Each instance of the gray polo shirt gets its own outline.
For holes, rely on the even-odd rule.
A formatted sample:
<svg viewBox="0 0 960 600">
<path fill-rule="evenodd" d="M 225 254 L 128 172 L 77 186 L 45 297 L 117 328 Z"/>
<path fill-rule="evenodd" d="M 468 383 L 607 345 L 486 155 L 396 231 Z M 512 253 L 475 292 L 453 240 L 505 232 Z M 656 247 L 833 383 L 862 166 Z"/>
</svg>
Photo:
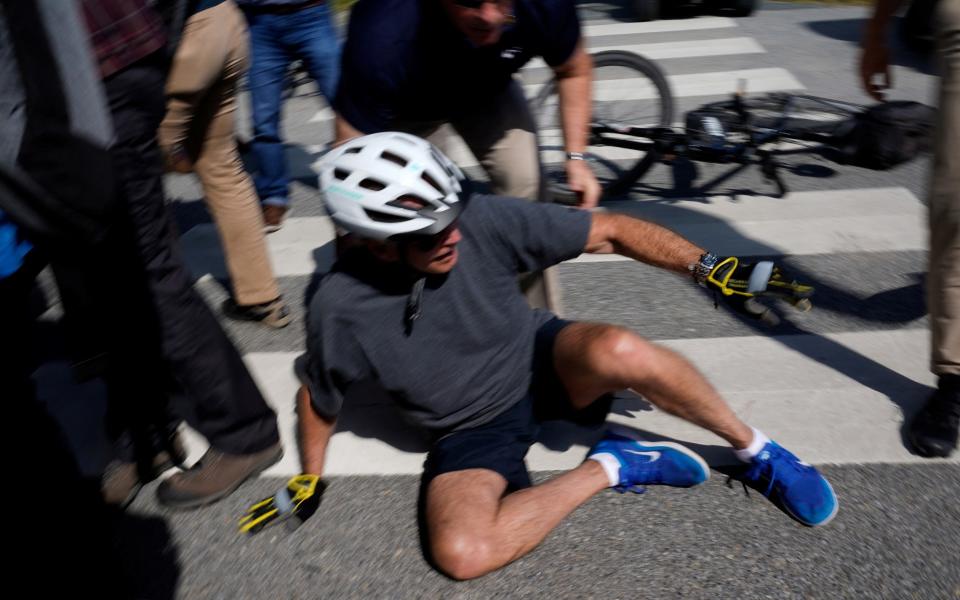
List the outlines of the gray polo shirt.
<svg viewBox="0 0 960 600">
<path fill-rule="evenodd" d="M 578 255 L 585 247 L 592 219 L 587 211 L 494 196 L 476 196 L 469 200 L 459 222 L 463 240 L 458 244 L 459 258 L 450 274 L 427 277 L 423 291 L 420 317 L 411 323 L 407 318 L 410 293 L 419 276 L 401 265 L 380 263 L 361 249 L 341 259 L 323 279 L 309 307 L 307 330 L 307 354 L 298 361 L 298 372 L 310 389 L 315 410 L 330 418 L 339 413 L 345 393 L 352 384 L 374 379 L 396 402 L 411 423 L 440 433 L 472 427 L 489 421 L 524 397 L 529 387 L 536 329 L 553 317 L 548 311 L 530 308 L 518 286 L 517 273 L 543 269 Z"/>
</svg>

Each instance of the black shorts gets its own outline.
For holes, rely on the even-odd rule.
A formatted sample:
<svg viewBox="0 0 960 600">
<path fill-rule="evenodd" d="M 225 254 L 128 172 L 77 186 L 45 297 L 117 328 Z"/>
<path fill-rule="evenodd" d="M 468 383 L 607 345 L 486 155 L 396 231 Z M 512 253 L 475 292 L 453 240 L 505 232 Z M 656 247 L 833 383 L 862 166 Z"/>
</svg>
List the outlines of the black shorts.
<svg viewBox="0 0 960 600">
<path fill-rule="evenodd" d="M 566 420 L 586 425 L 598 425 L 604 422 L 609 411 L 612 398 L 604 397 L 585 410 L 577 411 L 572 408 L 565 390 L 555 371 L 553 360 L 553 347 L 557 334 L 571 322 L 554 317 L 537 330 L 535 342 L 532 382 L 527 394 L 514 405 L 483 425 L 447 434 L 435 443 L 428 454 L 424 469 L 424 487 L 435 477 L 444 473 L 476 468 L 490 469 L 506 478 L 510 491 L 531 486 L 531 480 L 524 461 L 525 456 L 539 434 L 541 423 L 551 420 Z"/>
</svg>

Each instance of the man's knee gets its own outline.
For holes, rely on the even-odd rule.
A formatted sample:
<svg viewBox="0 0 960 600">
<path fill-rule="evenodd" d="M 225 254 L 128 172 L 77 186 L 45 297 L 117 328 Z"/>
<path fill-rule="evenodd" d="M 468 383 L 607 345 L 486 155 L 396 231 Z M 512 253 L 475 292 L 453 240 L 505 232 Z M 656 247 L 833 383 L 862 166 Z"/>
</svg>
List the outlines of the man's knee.
<svg viewBox="0 0 960 600">
<path fill-rule="evenodd" d="M 450 532 L 437 535 L 431 539 L 431 554 L 436 567 L 445 574 L 454 579 L 461 580 L 467 580 L 479 577 L 493 570 L 493 549 L 491 543 L 483 536 L 461 532 Z"/>
<path fill-rule="evenodd" d="M 540 179 L 538 166 L 534 164 L 533 168 L 516 168 L 505 171 L 492 176 L 495 192 L 502 195 L 531 200 L 539 200 Z"/>
<path fill-rule="evenodd" d="M 614 326 L 610 326 L 598 331 L 588 345 L 588 354 L 587 359 L 592 369 L 602 376 L 615 380 L 623 379 L 625 383 L 636 381 L 637 377 L 654 373 L 658 362 L 658 349 L 654 345 L 628 329 Z"/>
<path fill-rule="evenodd" d="M 540 166 L 535 134 L 517 129 L 509 131 L 499 145 L 484 162 L 496 193 L 508 196 L 538 201 L 540 193 Z"/>
</svg>

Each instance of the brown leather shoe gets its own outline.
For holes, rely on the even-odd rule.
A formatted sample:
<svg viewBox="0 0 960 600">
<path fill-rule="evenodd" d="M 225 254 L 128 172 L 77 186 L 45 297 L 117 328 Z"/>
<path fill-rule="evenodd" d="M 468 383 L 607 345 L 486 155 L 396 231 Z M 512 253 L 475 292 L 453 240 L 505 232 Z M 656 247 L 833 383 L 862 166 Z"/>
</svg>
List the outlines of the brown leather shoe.
<svg viewBox="0 0 960 600">
<path fill-rule="evenodd" d="M 284 206 L 270 205 L 265 205 L 263 209 L 264 229 L 265 233 L 272 233 L 282 228 L 288 208 Z"/>
<path fill-rule="evenodd" d="M 244 455 L 232 455 L 221 452 L 211 447 L 197 463 L 188 470 L 177 473 L 161 482 L 157 490 L 157 500 L 164 506 L 171 508 L 194 508 L 215 502 L 229 495 L 245 481 L 279 461 L 283 454 L 282 444 L 278 443 L 261 451 Z"/>
<path fill-rule="evenodd" d="M 166 442 L 165 447 L 157 452 L 153 459 L 150 471 L 146 476 L 141 475 L 136 462 L 127 462 L 115 459 L 108 463 L 101 478 L 101 497 L 106 504 L 125 509 L 135 498 L 144 484 L 157 478 L 165 471 L 174 467 L 182 465 L 186 458 L 187 454 L 182 438 L 178 433 L 173 433 Z"/>
<path fill-rule="evenodd" d="M 135 499 L 143 484 L 139 475 L 136 463 L 112 460 L 107 466 L 101 478 L 101 495 L 105 504 L 121 508 L 125 508 Z"/>
<path fill-rule="evenodd" d="M 248 305 L 241 305 L 231 298 L 227 298 L 221 305 L 224 315 L 235 320 L 257 322 L 272 328 L 283 328 L 290 324 L 292 320 L 288 309 L 281 297 L 272 301 L 260 304 Z"/>
</svg>

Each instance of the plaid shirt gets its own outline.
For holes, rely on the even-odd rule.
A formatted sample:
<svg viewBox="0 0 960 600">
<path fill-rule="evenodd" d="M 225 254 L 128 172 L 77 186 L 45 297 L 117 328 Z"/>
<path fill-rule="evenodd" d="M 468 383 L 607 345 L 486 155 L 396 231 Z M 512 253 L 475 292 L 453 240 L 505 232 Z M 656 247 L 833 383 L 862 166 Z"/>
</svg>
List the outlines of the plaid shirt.
<svg viewBox="0 0 960 600">
<path fill-rule="evenodd" d="M 167 43 L 167 33 L 162 20 L 150 5 L 148 0 L 82 0 L 82 6 L 91 42 L 99 64 L 101 76 L 105 78 L 160 49 Z"/>
</svg>

